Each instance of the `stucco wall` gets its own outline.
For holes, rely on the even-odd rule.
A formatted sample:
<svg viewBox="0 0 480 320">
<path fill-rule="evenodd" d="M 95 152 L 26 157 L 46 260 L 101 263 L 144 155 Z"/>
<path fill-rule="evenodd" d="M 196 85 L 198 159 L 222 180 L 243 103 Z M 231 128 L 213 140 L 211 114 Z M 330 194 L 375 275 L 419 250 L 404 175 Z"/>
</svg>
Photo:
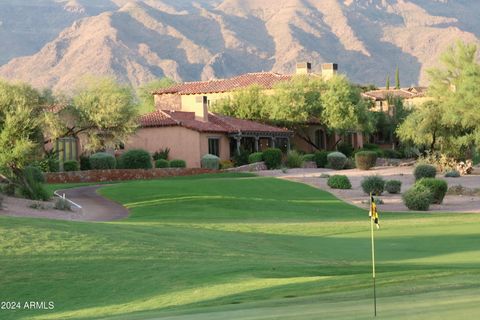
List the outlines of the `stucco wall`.
<svg viewBox="0 0 480 320">
<path fill-rule="evenodd" d="M 229 138 L 225 135 L 221 134 L 207 133 L 202 133 L 200 136 L 201 142 L 200 146 L 200 150 L 201 156 L 202 156 L 208 153 L 208 139 L 211 138 L 219 138 L 219 151 L 220 155 L 219 155 L 221 160 L 226 160 L 230 159 L 230 149 Z"/>
<path fill-rule="evenodd" d="M 186 161 L 188 167 L 200 167 L 200 135 L 198 132 L 181 127 L 155 127 L 151 128 L 140 128 L 125 144 L 125 150 L 139 148 L 144 149 L 152 153 L 166 147 L 170 148 L 170 159 L 181 159 Z"/>
</svg>

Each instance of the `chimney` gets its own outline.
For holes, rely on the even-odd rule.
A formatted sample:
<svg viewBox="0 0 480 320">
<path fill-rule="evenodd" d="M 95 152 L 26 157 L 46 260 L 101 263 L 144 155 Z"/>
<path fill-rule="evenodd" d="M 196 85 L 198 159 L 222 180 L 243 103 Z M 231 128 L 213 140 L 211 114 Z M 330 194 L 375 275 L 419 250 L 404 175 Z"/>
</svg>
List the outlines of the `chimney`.
<svg viewBox="0 0 480 320">
<path fill-rule="evenodd" d="M 331 78 L 338 73 L 338 64 L 334 63 L 324 63 L 321 65 L 322 71 L 322 76 L 327 80 Z"/>
<path fill-rule="evenodd" d="M 297 75 L 301 75 L 310 74 L 312 70 L 312 64 L 309 62 L 301 62 L 296 64 L 296 73 Z"/>
<path fill-rule="evenodd" d="M 207 96 L 196 96 L 195 99 L 196 105 L 195 112 L 196 118 L 201 121 L 208 122 L 208 101 Z"/>
</svg>

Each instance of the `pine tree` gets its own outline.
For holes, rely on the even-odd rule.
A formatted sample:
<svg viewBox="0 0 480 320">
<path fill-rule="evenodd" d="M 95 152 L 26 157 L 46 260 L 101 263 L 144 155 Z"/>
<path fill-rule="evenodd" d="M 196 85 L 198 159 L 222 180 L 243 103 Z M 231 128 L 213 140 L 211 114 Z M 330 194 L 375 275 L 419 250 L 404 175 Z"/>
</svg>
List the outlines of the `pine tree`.
<svg viewBox="0 0 480 320">
<path fill-rule="evenodd" d="M 400 89 L 400 84 L 399 69 L 398 65 L 397 64 L 395 75 L 395 89 Z"/>
</svg>

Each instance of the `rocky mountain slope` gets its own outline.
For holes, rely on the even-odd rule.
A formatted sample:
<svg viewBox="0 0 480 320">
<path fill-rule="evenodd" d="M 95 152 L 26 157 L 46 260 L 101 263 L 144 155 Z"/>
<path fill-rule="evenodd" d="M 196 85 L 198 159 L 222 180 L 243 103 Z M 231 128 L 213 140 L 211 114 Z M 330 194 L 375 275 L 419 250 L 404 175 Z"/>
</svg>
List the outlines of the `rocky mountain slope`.
<svg viewBox="0 0 480 320">
<path fill-rule="evenodd" d="M 400 68 L 402 85 L 425 84 L 427 80 L 425 70 L 434 65 L 440 53 L 457 39 L 480 44 L 480 1 L 475 0 L 258 0 L 50 0 L 21 0 L 0 3 L 0 77 L 23 80 L 39 87 L 51 87 L 57 90 L 69 90 L 83 74 L 104 74 L 113 75 L 123 82 L 137 85 L 158 77 L 167 76 L 179 81 L 227 77 L 241 73 L 265 70 L 288 73 L 293 72 L 297 61 L 312 61 L 316 70 L 322 62 L 338 62 L 341 71 L 357 82 L 383 84 L 387 74 L 393 75 L 396 65 Z"/>
</svg>

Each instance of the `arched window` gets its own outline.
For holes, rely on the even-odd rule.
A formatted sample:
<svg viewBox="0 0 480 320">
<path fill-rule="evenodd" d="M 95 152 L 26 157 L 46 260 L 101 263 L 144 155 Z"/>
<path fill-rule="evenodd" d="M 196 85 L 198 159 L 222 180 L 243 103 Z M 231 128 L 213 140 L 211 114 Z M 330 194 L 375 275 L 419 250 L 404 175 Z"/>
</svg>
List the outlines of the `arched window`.
<svg viewBox="0 0 480 320">
<path fill-rule="evenodd" d="M 317 129 L 315 132 L 315 142 L 316 146 L 320 149 L 325 149 L 324 136 L 325 135 L 324 130 L 320 129 Z"/>
</svg>

